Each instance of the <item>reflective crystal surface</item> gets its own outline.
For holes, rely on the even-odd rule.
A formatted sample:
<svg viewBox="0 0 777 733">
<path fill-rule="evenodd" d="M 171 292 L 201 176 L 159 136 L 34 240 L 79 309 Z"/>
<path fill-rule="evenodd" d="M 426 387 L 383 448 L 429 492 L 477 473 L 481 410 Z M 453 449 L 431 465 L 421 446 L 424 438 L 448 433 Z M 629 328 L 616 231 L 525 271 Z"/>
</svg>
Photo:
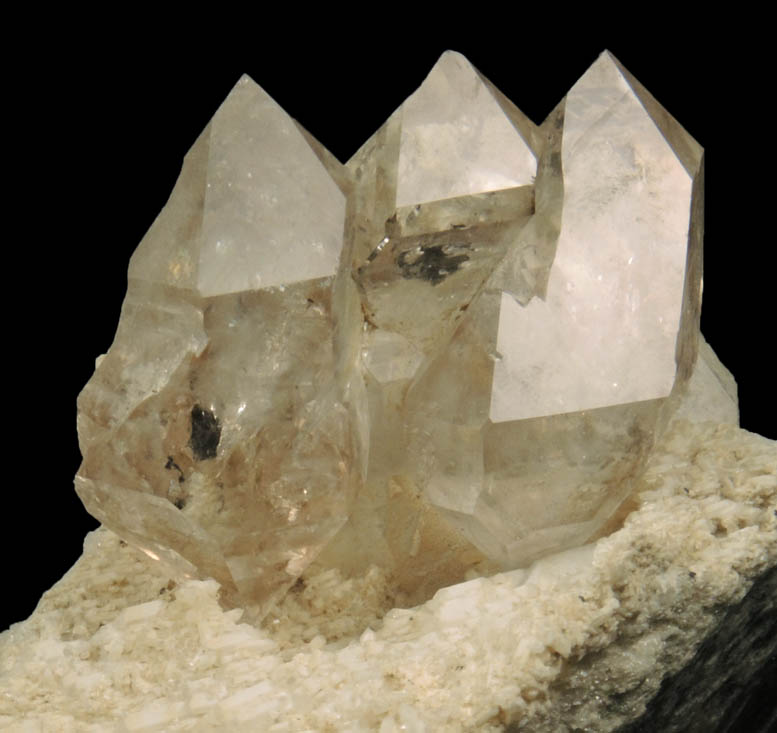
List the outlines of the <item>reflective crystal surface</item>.
<svg viewBox="0 0 777 733">
<path fill-rule="evenodd" d="M 471 573 L 525 565 L 544 554 L 586 542 L 600 533 L 633 486 L 657 437 L 675 412 L 698 416 L 708 390 L 715 390 L 717 413 L 730 415 L 736 398 L 721 383 L 713 355 L 707 353 L 696 373 L 701 274 L 703 153 L 697 143 L 609 53 L 604 52 L 538 127 L 458 53 L 445 52 L 423 83 L 343 167 L 246 76 L 239 82 L 190 151 L 170 200 L 131 259 L 128 290 L 115 342 L 79 398 L 79 432 L 84 459 L 76 487 L 89 511 L 124 538 L 187 573 L 214 576 L 230 600 L 248 607 L 256 619 L 302 574 L 327 566 L 357 574 L 375 563 L 385 570 L 406 602 L 415 602 Z"/>
<path fill-rule="evenodd" d="M 366 554 L 372 562 L 396 563 L 401 585 L 412 595 L 441 571 L 433 547 L 447 542 L 449 572 L 524 565 L 546 553 L 585 542 L 596 534 L 629 492 L 661 428 L 680 399 L 694 364 L 700 302 L 701 208 L 701 149 L 608 52 L 601 55 L 538 129 L 458 54 L 446 53 L 420 87 L 347 165 L 356 177 L 361 216 L 372 215 L 357 237 L 355 270 L 368 320 L 362 344 L 372 427 L 367 485 L 359 500 L 372 526 L 360 527 L 357 514 L 348 521 L 353 532 L 339 554 L 373 530 Z M 438 155 L 438 178 L 430 160 L 437 149 L 457 152 Z M 491 141 L 507 152 L 501 157 L 492 155 Z M 392 528 L 396 514 L 404 516 L 400 530 Z M 412 154 L 421 170 L 402 162 Z M 472 144 L 480 132 L 487 142 Z"/>
<path fill-rule="evenodd" d="M 79 436 L 84 459 L 76 480 L 77 491 L 90 512 L 119 535 L 187 573 L 213 575 L 225 591 L 261 615 L 271 600 L 291 584 L 346 519 L 359 482 L 361 462 L 357 424 L 346 405 L 347 373 L 343 366 L 343 338 L 358 338 L 361 317 L 346 305 L 356 297 L 353 282 L 339 264 L 343 255 L 348 186 L 342 166 L 304 131 L 254 82 L 243 76 L 186 157 L 172 196 L 130 260 L 128 290 L 114 343 L 79 397 Z"/>
</svg>

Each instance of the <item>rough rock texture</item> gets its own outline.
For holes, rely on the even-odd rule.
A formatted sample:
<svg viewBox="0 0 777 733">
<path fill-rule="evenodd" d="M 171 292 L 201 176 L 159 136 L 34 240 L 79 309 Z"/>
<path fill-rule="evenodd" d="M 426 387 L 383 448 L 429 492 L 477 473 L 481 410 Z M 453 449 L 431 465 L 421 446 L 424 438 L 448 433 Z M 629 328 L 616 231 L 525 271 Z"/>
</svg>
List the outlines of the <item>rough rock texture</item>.
<svg viewBox="0 0 777 733">
<path fill-rule="evenodd" d="M 689 664 L 677 674 L 665 679 L 658 694 L 649 704 L 640 719 L 623 727 L 618 733 L 650 733 L 657 730 L 667 733 L 683 731 L 716 731 L 720 733 L 746 730 L 750 733 L 773 731 L 777 726 L 777 706 L 774 695 L 777 690 L 777 565 L 759 578 L 742 601 L 727 611 L 716 629 L 702 644 Z"/>
<path fill-rule="evenodd" d="M 391 590 L 378 570 L 345 582 L 332 569 L 291 592 L 262 629 L 240 623 L 240 610 L 222 611 L 215 581 L 189 581 L 175 587 L 154 563 L 103 528 L 87 537 L 83 558 L 41 601 L 33 616 L 0 635 L 0 731 L 360 731 L 609 731 L 640 717 L 664 679 L 689 663 L 701 643 L 726 627 L 756 577 L 768 582 L 777 563 L 777 443 L 732 426 L 678 420 L 668 431 L 621 528 L 593 544 L 542 559 L 528 568 L 443 588 L 424 606 L 383 612 Z M 726 646 L 712 640 L 697 656 L 705 666 L 711 705 L 721 701 L 736 652 L 715 664 L 706 648 L 725 653 Z M 767 611 L 774 595 L 763 595 L 736 620 Z M 662 726 L 677 712 L 671 699 L 660 711 Z M 706 714 L 698 704 L 678 711 L 685 717 Z"/>
</svg>

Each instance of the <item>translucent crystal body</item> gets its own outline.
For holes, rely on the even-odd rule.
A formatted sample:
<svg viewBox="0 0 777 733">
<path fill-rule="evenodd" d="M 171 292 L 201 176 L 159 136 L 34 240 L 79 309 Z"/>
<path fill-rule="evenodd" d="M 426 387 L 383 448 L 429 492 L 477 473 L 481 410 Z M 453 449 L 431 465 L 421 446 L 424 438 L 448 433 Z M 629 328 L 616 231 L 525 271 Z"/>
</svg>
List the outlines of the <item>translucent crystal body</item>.
<svg viewBox="0 0 777 733">
<path fill-rule="evenodd" d="M 215 576 L 229 596 L 257 617 L 312 564 L 354 573 L 379 564 L 410 603 L 475 571 L 521 566 L 546 553 L 585 542 L 598 533 L 631 489 L 660 431 L 684 400 L 697 356 L 701 274 L 702 150 L 609 53 L 603 53 L 538 128 L 459 54 L 446 52 L 423 83 L 343 167 L 248 78 L 242 78 L 191 150 L 171 198 L 130 262 L 128 292 L 115 342 L 79 399 L 79 433 L 84 457 L 76 488 L 90 512 L 129 541 L 187 573 Z M 693 384 L 696 405 L 709 385 L 719 387 L 712 355 Z M 719 412 L 732 411 L 727 389 L 719 389 Z"/>
<path fill-rule="evenodd" d="M 385 514 L 367 553 L 372 561 L 392 564 L 410 594 L 439 572 L 439 560 L 423 548 L 447 542 L 451 573 L 475 567 L 523 565 L 548 552 L 585 542 L 598 532 L 630 490 L 659 431 L 682 394 L 694 362 L 700 303 L 701 205 L 701 149 L 608 52 L 601 56 L 538 129 L 459 55 L 445 53 L 423 84 L 348 164 L 358 184 L 359 215 L 372 217 L 357 236 L 355 270 L 369 322 L 363 342 L 372 429 L 367 485 L 358 502 L 371 505 L 364 515 Z M 352 535 L 342 549 L 370 531 L 351 517 Z M 436 512 L 409 510 L 419 497 Z M 439 516 L 455 531 L 442 541 Z M 401 532 L 393 528 L 395 515 L 406 516 Z M 495 156 L 489 144 L 497 142 L 504 155 Z M 446 104 L 437 102 L 443 88 Z"/>
<path fill-rule="evenodd" d="M 163 558 L 184 572 L 209 574 L 220 581 L 225 592 L 261 614 L 276 595 L 292 583 L 345 520 L 360 480 L 359 440 L 346 401 L 347 381 L 338 344 L 350 329 L 358 336 L 360 323 L 345 304 L 356 295 L 347 271 L 341 271 L 348 188 L 342 167 L 247 77 L 240 80 L 188 154 L 171 198 L 133 255 L 129 270 L 129 285 L 115 341 L 79 398 L 79 435 L 84 459 L 75 484 L 90 513 L 153 556 Z"/>
</svg>

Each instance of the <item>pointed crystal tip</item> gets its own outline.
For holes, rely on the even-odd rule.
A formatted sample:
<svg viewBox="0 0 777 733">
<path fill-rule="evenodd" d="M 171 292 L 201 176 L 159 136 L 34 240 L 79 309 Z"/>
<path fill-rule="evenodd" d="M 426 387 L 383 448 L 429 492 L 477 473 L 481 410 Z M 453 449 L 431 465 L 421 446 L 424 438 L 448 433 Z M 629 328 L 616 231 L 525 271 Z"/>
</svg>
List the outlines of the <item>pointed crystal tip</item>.
<svg viewBox="0 0 777 733">
<path fill-rule="evenodd" d="M 396 200 L 397 207 L 522 186 L 531 184 L 536 174 L 536 157 L 493 93 L 488 84 L 466 58 L 458 52 L 446 51 L 441 56 L 419 88 L 403 103 Z"/>
</svg>

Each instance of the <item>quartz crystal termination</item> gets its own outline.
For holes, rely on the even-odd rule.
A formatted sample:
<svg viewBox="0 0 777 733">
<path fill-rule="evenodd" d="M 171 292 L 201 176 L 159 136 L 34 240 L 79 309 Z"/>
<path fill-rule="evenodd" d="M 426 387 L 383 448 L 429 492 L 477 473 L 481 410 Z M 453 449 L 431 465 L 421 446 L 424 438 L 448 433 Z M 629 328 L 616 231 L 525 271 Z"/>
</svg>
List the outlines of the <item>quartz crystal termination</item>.
<svg viewBox="0 0 777 733">
<path fill-rule="evenodd" d="M 553 247 L 520 238 L 524 228 L 532 229 L 540 134 L 536 127 L 459 53 L 445 52 L 422 84 L 346 164 L 355 181 L 354 276 L 360 289 L 365 320 L 361 352 L 369 409 L 370 439 L 368 480 L 344 529 L 323 553 L 319 562 L 358 574 L 372 564 L 388 569 L 406 604 L 429 598 L 436 588 L 461 580 L 470 569 L 488 573 L 498 568 L 430 502 L 407 455 L 416 436 L 409 424 L 408 389 L 438 356 L 444 354 L 467 309 L 499 264 L 514 250 L 517 260 L 529 253 L 532 266 L 522 270 L 526 278 L 515 285 L 523 293 L 534 291 L 528 279 L 550 266 Z M 459 450 L 458 435 L 448 428 L 436 438 L 453 457 Z M 476 363 L 466 379 L 479 379 Z M 462 391 L 473 387 L 469 382 L 460 384 Z"/>
<path fill-rule="evenodd" d="M 115 342 L 79 398 L 79 436 L 84 460 L 75 485 L 88 510 L 121 537 L 186 575 L 212 576 L 220 582 L 226 603 L 243 606 L 256 622 L 300 575 L 335 566 L 347 576 L 380 566 L 400 604 L 415 604 L 467 575 L 526 565 L 545 554 L 587 542 L 601 532 L 639 477 L 655 441 L 678 408 L 716 379 L 711 356 L 706 380 L 692 382 L 699 337 L 703 155 L 700 147 L 608 52 L 603 53 L 538 127 L 459 54 L 446 51 L 423 83 L 343 167 L 246 76 L 239 82 L 187 156 L 173 195 L 131 259 L 128 290 Z"/>
<path fill-rule="evenodd" d="M 324 553 L 333 563 L 378 562 L 394 568 L 401 586 L 417 601 L 427 595 L 429 578 L 451 577 L 470 568 L 522 566 L 549 552 L 585 543 L 600 531 L 633 486 L 658 435 L 682 399 L 696 359 L 700 306 L 702 223 L 702 149 L 609 53 L 603 53 L 538 129 L 458 53 L 447 52 L 421 86 L 347 164 L 357 183 L 357 230 L 354 267 L 367 317 L 363 353 L 372 427 L 367 483 L 347 526 Z M 356 560 L 346 548 L 369 535 Z"/>
<path fill-rule="evenodd" d="M 358 339 L 361 321 L 355 289 L 346 266 L 350 260 L 345 237 L 349 183 L 343 167 L 248 77 L 241 78 L 187 155 L 173 194 L 130 260 L 128 289 L 114 343 L 78 399 L 78 428 L 83 461 L 76 478 L 76 490 L 92 515 L 153 558 L 161 558 L 182 574 L 217 578 L 227 603 L 243 605 L 255 619 L 294 581 L 346 519 L 361 480 L 362 442 L 350 403 L 345 344 Z"/>
</svg>

